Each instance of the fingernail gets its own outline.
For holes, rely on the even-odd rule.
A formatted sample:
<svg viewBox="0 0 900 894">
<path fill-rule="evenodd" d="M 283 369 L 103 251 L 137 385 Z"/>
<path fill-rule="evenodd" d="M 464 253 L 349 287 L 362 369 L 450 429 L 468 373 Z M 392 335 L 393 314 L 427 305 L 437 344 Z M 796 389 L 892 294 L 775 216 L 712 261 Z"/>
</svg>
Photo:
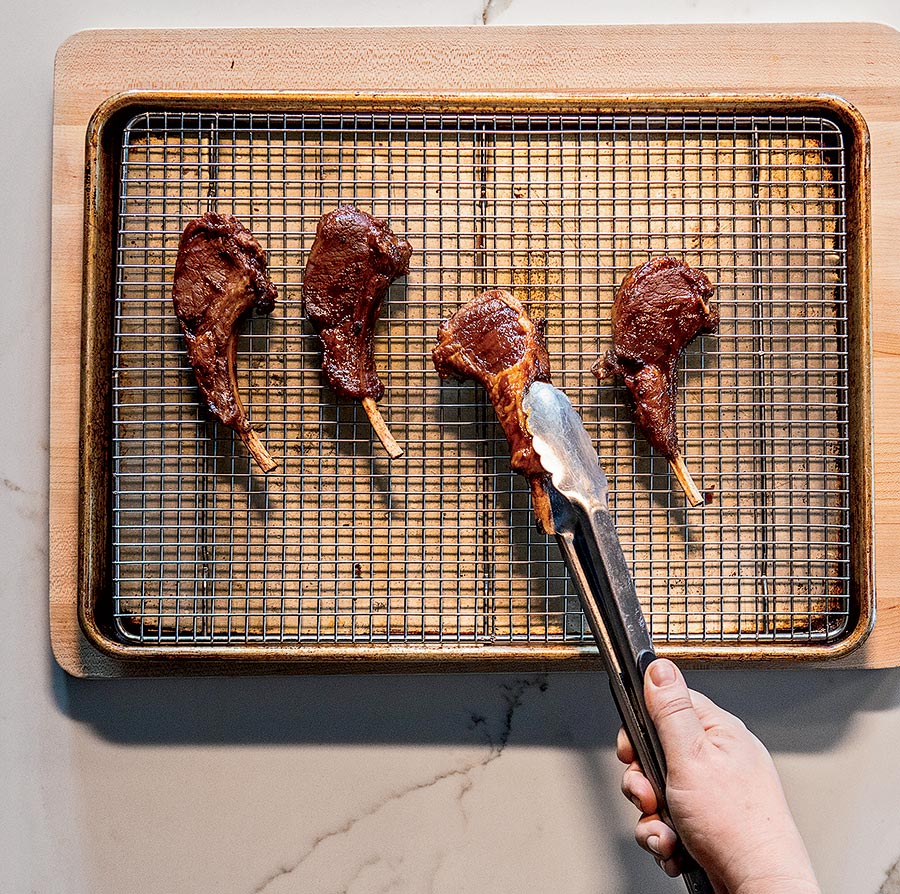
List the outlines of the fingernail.
<svg viewBox="0 0 900 894">
<path fill-rule="evenodd" d="M 658 835 L 650 835 L 647 840 L 647 846 L 654 855 L 662 857 L 659 848 L 659 844 L 660 840 Z"/>
<path fill-rule="evenodd" d="M 674 665 L 670 661 L 657 659 L 650 664 L 648 671 L 651 682 L 658 687 L 662 687 L 672 684 L 676 679 L 676 673 Z"/>
</svg>

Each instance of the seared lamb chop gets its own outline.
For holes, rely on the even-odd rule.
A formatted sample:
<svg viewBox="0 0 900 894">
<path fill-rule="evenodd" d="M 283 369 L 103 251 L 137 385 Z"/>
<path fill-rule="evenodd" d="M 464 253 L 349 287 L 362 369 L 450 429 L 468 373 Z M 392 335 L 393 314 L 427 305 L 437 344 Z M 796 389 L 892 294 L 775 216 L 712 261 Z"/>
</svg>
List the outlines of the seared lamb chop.
<svg viewBox="0 0 900 894">
<path fill-rule="evenodd" d="M 438 334 L 438 343 L 432 354 L 435 366 L 442 378 L 453 377 L 475 380 L 485 388 L 509 443 L 511 468 L 528 479 L 531 487 L 533 508 L 543 531 L 553 532 L 552 518 L 547 487 L 548 478 L 533 447 L 522 403 L 525 395 L 534 381 L 550 382 L 549 359 L 544 341 L 545 319 L 531 320 L 522 304 L 510 292 L 498 289 L 487 291 L 463 305 L 450 319 L 441 323 Z"/>
<path fill-rule="evenodd" d="M 614 347 L 595 363 L 592 370 L 599 379 L 613 375 L 623 379 L 633 399 L 636 423 L 652 446 L 667 457 L 692 506 L 699 505 L 703 499 L 687 470 L 681 456 L 676 427 L 676 381 L 677 363 L 687 345 L 699 334 L 715 332 L 719 322 L 718 312 L 708 306 L 715 289 L 707 277 L 679 260 L 671 257 L 658 257 L 634 268 L 627 275 L 615 296 L 612 314 Z"/>
<path fill-rule="evenodd" d="M 377 219 L 352 205 L 344 205 L 321 217 L 307 263 L 303 285 L 305 311 L 323 343 L 323 370 L 328 383 L 338 394 L 361 400 L 376 432 L 393 459 L 402 455 L 402 451 L 387 429 L 375 403 L 384 395 L 384 387 L 376 373 L 373 349 L 374 330 L 383 300 L 392 281 L 408 272 L 412 248 L 409 242 L 396 236 L 385 221 Z"/>
<path fill-rule="evenodd" d="M 273 309 L 277 293 L 266 272 L 266 254 L 250 232 L 235 217 L 209 212 L 187 224 L 181 236 L 176 262 L 173 292 L 174 307 L 185 337 L 188 357 L 195 374 L 197 383 L 211 413 L 238 434 L 261 469 L 267 473 L 277 466 L 249 424 L 237 387 L 235 364 L 239 322 L 253 309 L 266 314 Z"/>
</svg>

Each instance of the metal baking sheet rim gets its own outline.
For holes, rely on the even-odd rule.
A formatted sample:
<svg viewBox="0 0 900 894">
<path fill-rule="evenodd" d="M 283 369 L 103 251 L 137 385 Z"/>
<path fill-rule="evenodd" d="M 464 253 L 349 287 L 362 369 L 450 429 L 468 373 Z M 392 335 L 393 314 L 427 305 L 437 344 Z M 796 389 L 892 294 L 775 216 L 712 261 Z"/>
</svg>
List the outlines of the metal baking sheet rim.
<svg viewBox="0 0 900 894">
<path fill-rule="evenodd" d="M 871 383 L 870 144 L 867 125 L 861 114 L 847 101 L 832 94 L 638 94 L 597 96 L 545 94 L 402 94 L 319 92 L 124 91 L 107 99 L 93 114 L 86 132 L 84 250 L 82 309 L 82 362 L 79 464 L 78 621 L 88 641 L 103 654 L 138 664 L 163 661 L 168 665 L 213 664 L 231 667 L 291 664 L 299 671 L 368 672 L 375 670 L 412 670 L 597 669 L 592 645 L 494 644 L 431 645 L 427 643 L 254 643 L 234 645 L 128 645 L 105 631 L 97 610 L 110 585 L 109 514 L 109 324 L 111 285 L 115 191 L 114 141 L 118 125 L 136 111 L 195 109 L 207 111 L 382 111 L 453 112 L 464 111 L 581 112 L 752 111 L 812 110 L 834 114 L 850 139 L 847 172 L 852 188 L 847 200 L 848 243 L 848 392 L 857 398 L 848 403 L 849 470 L 850 596 L 857 613 L 843 638 L 827 644 L 712 643 L 660 644 L 657 652 L 670 658 L 728 664 L 735 661 L 772 662 L 827 662 L 850 654 L 864 643 L 875 623 L 872 387 Z"/>
</svg>

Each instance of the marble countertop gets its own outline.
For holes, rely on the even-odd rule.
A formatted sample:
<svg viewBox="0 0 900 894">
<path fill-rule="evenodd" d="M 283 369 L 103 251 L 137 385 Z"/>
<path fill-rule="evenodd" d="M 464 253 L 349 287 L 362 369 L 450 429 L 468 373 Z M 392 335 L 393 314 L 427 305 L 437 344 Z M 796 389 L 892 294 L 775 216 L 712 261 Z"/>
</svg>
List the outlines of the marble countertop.
<svg viewBox="0 0 900 894">
<path fill-rule="evenodd" d="M 356 25 L 723 21 L 713 0 L 639 3 L 617 8 L 616 16 L 582 0 L 479 0 L 322 4 L 284 0 L 256 5 L 155 0 L 139 9 L 106 0 L 47 0 L 36 8 L 21 4 L 5 11 L 0 43 L 3 77 L 0 176 L 7 258 L 2 369 L 12 408 L 0 434 L 0 506 L 2 514 L 0 610 L 6 633 L 0 653 L 0 888 L 12 892 L 216 894 L 486 892 L 496 894 L 556 891 L 653 894 L 684 889 L 663 876 L 631 840 L 636 811 L 618 794 L 620 772 L 612 748 L 618 721 L 601 674 L 393 676 L 86 681 L 69 678 L 54 664 L 49 645 L 47 607 L 47 523 L 51 89 L 54 50 L 70 33 L 88 27 L 199 27 L 205 25 Z M 791 671 L 694 672 L 691 683 L 740 715 L 771 748 L 825 891 L 840 894 L 900 893 L 900 773 L 890 756 L 900 735 L 900 671 Z M 869 20 L 900 26 L 900 8 L 890 2 L 776 4 L 766 1 L 736 5 L 731 20 Z"/>
</svg>

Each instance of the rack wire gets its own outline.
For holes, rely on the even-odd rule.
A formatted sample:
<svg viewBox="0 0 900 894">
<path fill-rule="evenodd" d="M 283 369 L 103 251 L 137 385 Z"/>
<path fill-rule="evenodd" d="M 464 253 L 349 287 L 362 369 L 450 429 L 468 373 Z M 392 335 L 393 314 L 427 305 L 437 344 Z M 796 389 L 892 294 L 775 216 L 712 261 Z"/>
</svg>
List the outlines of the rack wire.
<svg viewBox="0 0 900 894">
<path fill-rule="evenodd" d="M 439 321 L 484 287 L 509 287 L 536 316 L 545 316 L 554 381 L 581 411 L 610 480 L 613 513 L 655 641 L 677 643 L 827 642 L 842 636 L 850 618 L 845 157 L 841 128 L 826 115 L 761 115 L 724 111 L 608 114 L 147 112 L 131 119 L 122 134 L 113 342 L 112 501 L 113 611 L 118 636 L 132 643 L 255 643 L 582 643 L 591 638 L 555 544 L 534 529 L 525 481 L 510 473 L 506 441 L 482 392 L 473 384 L 440 381 L 429 359 Z M 689 347 L 680 371 L 679 431 L 687 464 L 707 496 L 704 508 L 688 511 L 666 464 L 636 432 L 622 387 L 595 381 L 588 368 L 609 343 L 614 290 L 631 267 L 663 252 L 680 256 L 714 280 L 721 329 Z M 213 423 L 199 399 L 172 307 L 171 286 L 179 236 L 188 220 L 209 209 L 237 215 L 264 245 L 280 298 L 272 316 L 248 321 L 238 352 L 238 381 L 253 422 L 280 467 L 263 477 L 231 431 Z M 381 217 L 415 246 L 409 277 L 391 287 L 376 334 L 376 362 L 387 389 L 380 407 L 406 455 L 393 463 L 382 452 L 359 405 L 335 396 L 321 381 L 319 344 L 302 313 L 301 278 L 320 214 L 351 201 Z"/>
</svg>

